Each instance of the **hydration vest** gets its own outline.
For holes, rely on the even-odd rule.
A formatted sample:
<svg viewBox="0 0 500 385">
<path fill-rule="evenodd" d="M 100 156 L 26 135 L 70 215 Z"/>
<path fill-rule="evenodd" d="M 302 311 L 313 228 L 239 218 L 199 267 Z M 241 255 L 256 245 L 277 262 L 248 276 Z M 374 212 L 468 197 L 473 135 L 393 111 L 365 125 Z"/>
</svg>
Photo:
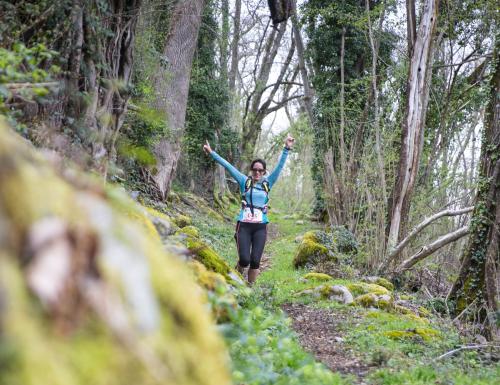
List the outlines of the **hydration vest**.
<svg viewBox="0 0 500 385">
<path fill-rule="evenodd" d="M 255 186 L 253 186 L 253 181 L 252 177 L 248 177 L 245 183 L 245 187 L 244 191 L 242 195 L 242 208 L 249 207 L 253 215 L 254 208 L 261 210 L 265 215 L 267 212 L 267 204 L 262 207 L 254 206 L 252 196 L 252 188 L 260 189 L 265 192 L 267 197 L 268 197 L 270 189 L 269 182 L 265 179 L 261 184 L 262 188 L 258 188 Z M 247 200 L 246 195 L 249 190 L 250 192 L 250 204 Z"/>
</svg>

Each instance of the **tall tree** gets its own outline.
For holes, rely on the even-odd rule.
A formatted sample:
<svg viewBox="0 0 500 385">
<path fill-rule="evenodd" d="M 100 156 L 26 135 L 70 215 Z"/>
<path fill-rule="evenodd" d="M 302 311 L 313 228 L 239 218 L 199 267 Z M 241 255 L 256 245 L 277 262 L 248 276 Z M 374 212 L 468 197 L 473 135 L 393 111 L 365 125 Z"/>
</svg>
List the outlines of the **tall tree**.
<svg viewBox="0 0 500 385">
<path fill-rule="evenodd" d="M 400 159 L 392 195 L 389 201 L 388 213 L 387 250 L 393 248 L 401 237 L 406 229 L 412 194 L 414 188 L 421 155 L 424 135 L 424 126 L 429 94 L 429 89 L 432 71 L 433 43 L 437 18 L 438 0 L 426 0 L 420 20 L 420 24 L 414 42 L 409 42 L 412 47 L 411 58 L 406 90 L 406 106 L 401 137 Z M 408 30 L 413 31 L 414 15 L 409 11 L 407 16 Z M 411 10 L 412 6 L 406 8 Z"/>
<path fill-rule="evenodd" d="M 181 161 L 178 168 L 178 180 L 199 194 L 210 196 L 213 191 L 221 200 L 223 195 L 220 189 L 220 180 L 225 181 L 225 170 L 220 171 L 216 166 L 216 175 L 214 175 L 214 162 L 208 157 L 200 156 L 200 144 L 207 140 L 215 144 L 218 152 L 227 159 L 233 148 L 235 135 L 231 135 L 227 122 L 229 101 L 227 74 L 224 69 L 225 62 L 216 60 L 218 26 L 215 17 L 215 1 L 207 0 L 202 19 L 202 24 L 199 34 L 197 50 L 193 61 L 188 100 L 185 132 L 182 145 Z"/>
<path fill-rule="evenodd" d="M 179 0 L 176 5 L 170 20 L 169 32 L 166 39 L 163 57 L 156 74 L 154 82 L 154 90 L 156 98 L 154 105 L 164 116 L 168 124 L 169 134 L 158 140 L 153 149 L 156 159 L 156 173 L 153 177 L 162 197 L 165 198 L 170 189 L 176 170 L 181 148 L 181 140 L 184 133 L 184 127 L 192 63 L 197 44 L 198 35 L 200 27 L 205 0 Z"/>
<path fill-rule="evenodd" d="M 88 0 L 74 0 L 40 1 L 28 0 L 13 6 L 7 6 L 7 2 L 0 3 L 0 13 L 5 27 L 1 42 L 2 48 L 11 48 L 13 44 L 21 42 L 29 46 L 43 44 L 59 54 L 43 60 L 44 69 L 56 65 L 60 66 L 61 70 L 57 80 L 61 80 L 60 92 L 53 98 L 49 98 L 38 111 L 37 122 L 44 121 L 52 128 L 59 129 L 64 126 L 66 132 L 70 132 L 88 147 L 98 165 L 104 166 L 104 173 L 107 159 L 114 158 L 114 146 L 125 116 L 130 95 L 130 86 L 137 19 L 142 5 L 142 0 L 103 0 L 99 2 Z"/>
<path fill-rule="evenodd" d="M 498 318 L 500 283 L 499 285 L 500 257 L 500 37 L 497 32 L 493 61 L 493 72 L 491 80 L 491 90 L 482 142 L 479 180 L 473 215 L 471 223 L 470 237 L 462 258 L 462 264 L 459 275 L 452 288 L 448 298 L 456 303 L 455 313 L 458 314 L 475 304 L 477 309 L 483 309 L 481 316 L 489 321 L 488 335 L 492 338 L 500 338 L 498 331 Z"/>
</svg>

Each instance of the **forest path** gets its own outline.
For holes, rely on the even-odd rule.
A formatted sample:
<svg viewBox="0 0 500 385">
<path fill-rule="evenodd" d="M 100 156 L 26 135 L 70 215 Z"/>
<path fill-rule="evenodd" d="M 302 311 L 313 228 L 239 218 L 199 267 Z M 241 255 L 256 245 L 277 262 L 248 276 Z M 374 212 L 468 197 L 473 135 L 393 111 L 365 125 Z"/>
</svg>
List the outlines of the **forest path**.
<svg viewBox="0 0 500 385">
<path fill-rule="evenodd" d="M 365 384 L 363 379 L 373 367 L 363 361 L 346 342 L 346 335 L 348 331 L 348 325 L 354 325 L 362 317 L 349 309 L 330 309 L 320 308 L 311 304 L 306 304 L 287 301 L 280 306 L 292 321 L 291 326 L 298 336 L 299 342 L 306 351 L 313 355 L 316 360 L 322 363 L 334 372 L 353 376 L 352 380 L 357 384 Z M 277 246 L 280 253 L 284 252 L 278 243 L 284 241 L 289 242 L 306 230 L 305 226 L 292 229 L 281 229 L 280 224 L 271 222 L 268 228 L 268 244 L 265 252 L 262 258 L 261 267 L 262 272 L 282 268 L 279 262 L 272 259 L 275 254 L 274 250 Z M 292 298 L 294 293 L 288 292 L 287 297 Z M 280 285 L 280 281 L 275 281 L 274 285 Z"/>
</svg>

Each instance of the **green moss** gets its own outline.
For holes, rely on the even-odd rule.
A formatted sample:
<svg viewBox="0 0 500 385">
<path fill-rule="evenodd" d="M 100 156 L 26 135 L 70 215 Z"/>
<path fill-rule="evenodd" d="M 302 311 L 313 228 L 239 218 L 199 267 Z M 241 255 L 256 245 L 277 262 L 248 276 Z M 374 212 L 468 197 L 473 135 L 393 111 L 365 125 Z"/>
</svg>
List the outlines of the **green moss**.
<svg viewBox="0 0 500 385">
<path fill-rule="evenodd" d="M 223 275 L 215 272 L 210 271 L 201 263 L 197 261 L 192 261 L 187 264 L 193 271 L 195 275 L 197 283 L 203 287 L 208 290 L 213 291 L 220 286 L 225 286 L 227 283 Z"/>
<path fill-rule="evenodd" d="M 188 226 L 192 224 L 192 221 L 190 217 L 186 215 L 180 215 L 175 218 L 174 219 L 174 223 L 180 228 L 182 228 Z"/>
<path fill-rule="evenodd" d="M 375 284 L 386 288 L 387 290 L 392 291 L 394 290 L 394 285 L 388 280 L 384 278 L 380 277 L 375 281 Z"/>
<path fill-rule="evenodd" d="M 332 293 L 331 286 L 329 285 L 322 285 L 319 289 L 320 296 L 324 299 L 329 297 Z"/>
<path fill-rule="evenodd" d="M 421 317 L 430 317 L 432 314 L 429 310 L 422 306 L 421 305 L 418 309 L 418 312 Z"/>
<path fill-rule="evenodd" d="M 389 290 L 384 287 L 377 284 L 373 284 L 361 282 L 351 283 L 346 286 L 351 292 L 354 296 L 359 296 L 357 295 L 372 293 L 372 294 L 381 295 L 390 294 Z"/>
<path fill-rule="evenodd" d="M 440 334 L 437 330 L 429 328 L 413 328 L 415 329 L 410 329 L 402 331 L 398 330 L 387 331 L 382 334 L 392 339 L 400 340 L 411 339 L 415 339 L 415 337 L 421 337 L 424 341 L 429 342 L 434 339 L 439 338 Z"/>
<path fill-rule="evenodd" d="M 413 314 L 414 316 L 414 312 L 410 309 L 400 305 L 395 305 L 394 308 L 395 311 L 402 314 L 408 315 L 409 314 Z"/>
<path fill-rule="evenodd" d="M 393 304 L 392 300 L 383 299 L 379 299 L 376 304 L 377 308 L 383 309 L 384 310 L 388 310 L 392 309 L 393 305 Z"/>
<path fill-rule="evenodd" d="M 10 354 L 11 370 L 7 373 L 0 369 L 1 383 L 12 385 L 79 385 L 83 384 L 114 385 L 133 383 L 148 385 L 170 384 L 175 385 L 228 384 L 227 355 L 224 344 L 201 298 L 199 289 L 185 265 L 177 256 L 165 253 L 156 230 L 142 209 L 132 200 L 119 191 L 103 192 L 100 181 L 96 183 L 90 178 L 80 175 L 69 182 L 61 178 L 36 152 L 14 133 L 4 128 L 0 122 L 0 200 L 2 221 L 6 221 L 10 241 L 7 257 L 0 254 L 0 282 L 3 295 L 11 305 L 2 310 L 2 338 L 15 341 L 15 354 Z M 80 267 L 89 262 L 99 272 L 89 283 L 89 290 L 79 291 L 79 286 L 71 286 L 71 280 L 88 279 L 85 267 L 76 268 L 71 277 L 59 277 L 61 286 L 69 285 L 71 289 L 59 292 L 56 305 L 40 305 L 41 294 L 28 293 L 25 272 L 18 262 L 25 237 L 44 218 L 56 218 L 68 232 L 58 237 L 75 237 L 70 255 L 79 258 Z M 105 309 L 109 306 L 114 310 L 109 314 Z M 143 299 L 139 306 L 137 294 Z"/>
<path fill-rule="evenodd" d="M 365 307 L 375 307 L 377 303 L 378 299 L 376 295 L 371 293 L 367 293 L 369 294 L 364 294 L 359 296 L 354 299 L 354 303 L 355 305 L 359 305 Z"/>
<path fill-rule="evenodd" d="M 314 231 L 309 231 L 304 234 L 302 238 L 304 240 L 310 240 L 310 241 L 318 243 L 319 241 L 319 239 L 317 235 L 318 234 L 318 230 L 312 230 Z"/>
<path fill-rule="evenodd" d="M 320 281 L 326 281 L 334 279 L 330 275 L 322 273 L 310 272 L 312 273 L 305 274 L 303 278 L 307 280 Z"/>
<path fill-rule="evenodd" d="M 294 257 L 294 266 L 299 267 L 303 266 L 309 262 L 317 262 L 320 260 L 328 259 L 329 255 L 327 248 L 308 237 L 304 237 L 303 241 L 301 243 L 298 248 Z"/>
<path fill-rule="evenodd" d="M 228 282 L 234 282 L 230 275 L 232 270 L 228 264 L 211 248 L 202 241 L 196 238 L 192 237 L 187 237 L 187 245 L 188 249 L 194 253 L 195 259 L 202 263 L 207 269 L 222 275 Z"/>
<path fill-rule="evenodd" d="M 183 234 L 193 237 L 197 238 L 199 237 L 199 233 L 198 229 L 194 226 L 186 226 L 180 229 L 175 233 L 176 235 Z"/>
</svg>

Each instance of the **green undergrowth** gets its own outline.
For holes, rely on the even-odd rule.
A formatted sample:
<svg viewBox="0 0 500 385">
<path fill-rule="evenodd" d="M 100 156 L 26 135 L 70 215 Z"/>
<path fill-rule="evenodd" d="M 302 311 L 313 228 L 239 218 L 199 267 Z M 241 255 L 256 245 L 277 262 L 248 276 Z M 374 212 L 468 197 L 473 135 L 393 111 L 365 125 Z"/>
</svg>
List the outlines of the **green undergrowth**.
<svg viewBox="0 0 500 385">
<path fill-rule="evenodd" d="M 299 243 L 297 237 L 320 226 L 299 215 L 287 217 L 282 213 L 271 212 L 272 236 L 264 251 L 271 259 L 271 267 L 260 275 L 253 289 L 244 289 L 237 295 L 240 306 L 230 311 L 230 321 L 220 326 L 227 343 L 233 366 L 233 383 L 238 384 L 354 384 L 358 383 L 380 385 L 405 384 L 417 385 L 430 384 L 496 384 L 500 375 L 499 366 L 485 365 L 477 351 L 465 351 L 442 360 L 435 360 L 442 354 L 464 344 L 451 324 L 444 319 L 419 317 L 410 312 L 403 314 L 340 304 L 335 301 L 297 294 L 304 290 L 323 284 L 349 285 L 360 281 L 341 279 L 333 279 L 326 281 L 302 279 L 310 270 L 293 268 L 293 257 Z M 281 310 L 281 306 L 287 303 L 303 303 L 311 306 L 330 310 L 336 318 L 336 328 L 344 340 L 341 348 L 352 353 L 359 358 L 361 364 L 370 367 L 369 373 L 362 379 L 333 373 L 317 362 L 300 347 L 297 336 L 291 329 L 290 321 Z M 203 215 L 193 215 L 193 224 L 199 229 L 201 237 L 231 265 L 236 263 L 237 257 L 234 239 L 234 222 L 221 222 Z M 232 214 L 238 212 L 235 205 L 230 210 Z M 404 297 L 405 293 L 397 292 L 397 296 Z"/>
<path fill-rule="evenodd" d="M 231 359 L 233 384 L 265 385 L 278 384 L 345 385 L 350 384 L 337 373 L 330 372 L 323 364 L 319 363 L 299 345 L 297 337 L 290 326 L 290 321 L 279 308 L 271 308 L 262 300 L 263 294 L 261 289 L 238 288 L 234 290 L 239 306 L 235 308 L 224 293 L 224 288 L 219 287 L 217 293 L 209 294 L 209 301 L 213 309 L 227 315 L 227 321 L 218 325 L 225 339 Z M 185 210 L 192 220 L 192 225 L 198 229 L 201 238 L 232 266 L 237 262 L 237 256 L 234 238 L 235 223 L 231 221 L 221 221 L 211 216 L 194 212 L 180 204 L 177 208 Z M 237 212 L 238 208 L 233 206 L 227 210 L 232 214 Z"/>
</svg>

